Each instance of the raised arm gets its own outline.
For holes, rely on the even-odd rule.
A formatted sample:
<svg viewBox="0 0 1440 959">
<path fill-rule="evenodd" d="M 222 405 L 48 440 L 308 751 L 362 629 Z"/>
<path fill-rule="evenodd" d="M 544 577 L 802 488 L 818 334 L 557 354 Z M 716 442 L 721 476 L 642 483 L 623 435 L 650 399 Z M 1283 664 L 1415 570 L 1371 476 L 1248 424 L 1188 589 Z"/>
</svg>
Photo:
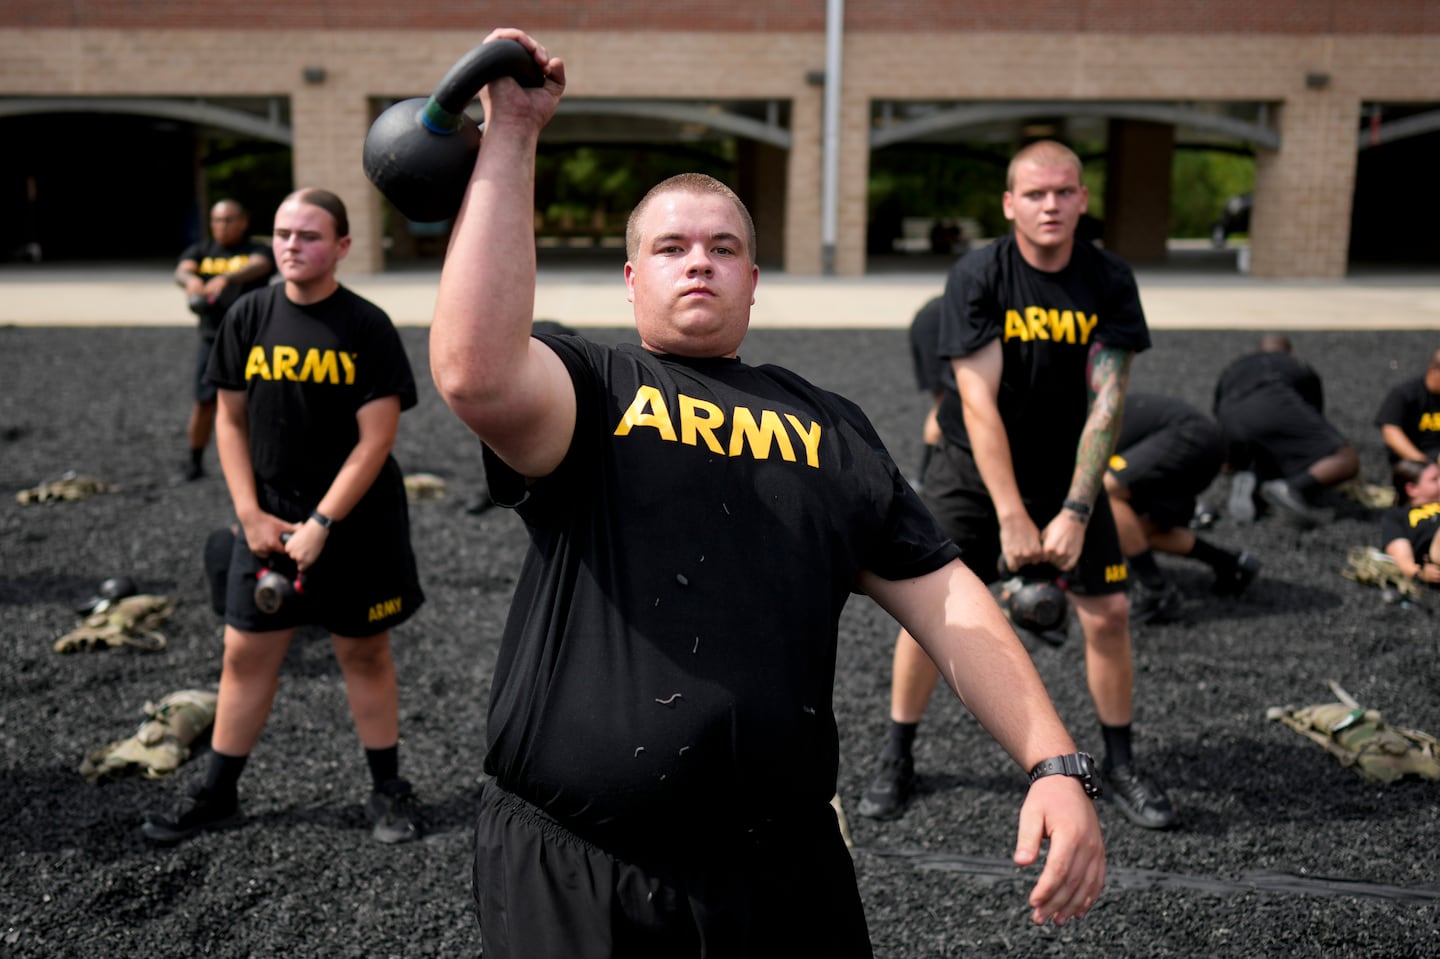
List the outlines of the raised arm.
<svg viewBox="0 0 1440 959">
<path fill-rule="evenodd" d="M 859 586 L 913 635 L 963 703 L 1025 772 L 1044 759 L 1075 752 L 1075 747 L 1028 655 L 984 585 L 958 560 L 922 578 L 892 582 L 864 573 Z M 1021 811 L 1014 861 L 1021 866 L 1037 862 L 1042 839 L 1050 842 L 1044 868 L 1029 898 L 1034 922 L 1042 924 L 1052 919 L 1058 924 L 1084 915 L 1101 893 L 1105 875 L 1104 846 L 1097 814 L 1078 781 L 1067 777 L 1054 776 L 1040 779 L 1031 786 Z"/>
<path fill-rule="evenodd" d="M 548 77 L 543 87 L 526 90 L 507 77 L 490 82 L 479 93 L 485 116 L 485 129 L 475 168 L 453 231 L 442 272 L 430 337 L 431 370 L 437 389 L 451 410 L 501 458 L 525 477 L 547 475 L 562 460 L 574 429 L 575 400 L 570 378 L 558 355 L 529 336 L 533 319 L 536 270 L 534 231 L 534 166 L 539 134 L 553 116 L 565 86 L 564 64 L 520 30 L 505 28 L 491 32 L 485 42 L 510 37 L 530 49 Z"/>
</svg>

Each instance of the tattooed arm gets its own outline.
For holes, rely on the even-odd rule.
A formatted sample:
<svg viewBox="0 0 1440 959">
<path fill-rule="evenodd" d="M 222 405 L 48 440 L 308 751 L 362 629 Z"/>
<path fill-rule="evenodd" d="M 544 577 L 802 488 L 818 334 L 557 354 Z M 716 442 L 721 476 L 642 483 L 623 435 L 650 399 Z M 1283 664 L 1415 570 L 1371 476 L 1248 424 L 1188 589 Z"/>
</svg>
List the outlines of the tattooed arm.
<svg viewBox="0 0 1440 959">
<path fill-rule="evenodd" d="M 1133 353 L 1100 344 L 1094 355 L 1089 385 L 1093 397 L 1087 419 L 1078 444 L 1075 467 L 1066 502 L 1083 505 L 1084 512 L 1066 507 L 1048 523 L 1042 535 L 1045 550 L 1055 565 L 1064 570 L 1072 569 L 1078 561 L 1091 508 L 1103 490 L 1103 478 L 1110 457 L 1114 451 L 1121 428 L 1124 401 Z"/>
</svg>

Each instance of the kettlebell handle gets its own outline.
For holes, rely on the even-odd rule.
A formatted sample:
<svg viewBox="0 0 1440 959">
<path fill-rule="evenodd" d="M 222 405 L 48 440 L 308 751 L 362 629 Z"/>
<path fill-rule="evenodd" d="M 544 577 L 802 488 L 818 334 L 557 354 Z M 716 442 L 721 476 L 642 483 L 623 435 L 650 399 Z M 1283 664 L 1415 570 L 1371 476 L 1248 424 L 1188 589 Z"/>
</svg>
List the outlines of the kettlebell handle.
<svg viewBox="0 0 1440 959">
<path fill-rule="evenodd" d="M 525 87 L 542 87 L 546 79 L 529 51 L 516 40 L 500 39 L 476 47 L 460 58 L 437 84 L 422 113 L 422 121 L 428 130 L 443 135 L 453 133 L 463 125 L 465 108 L 482 88 L 499 77 L 509 76 Z"/>
</svg>

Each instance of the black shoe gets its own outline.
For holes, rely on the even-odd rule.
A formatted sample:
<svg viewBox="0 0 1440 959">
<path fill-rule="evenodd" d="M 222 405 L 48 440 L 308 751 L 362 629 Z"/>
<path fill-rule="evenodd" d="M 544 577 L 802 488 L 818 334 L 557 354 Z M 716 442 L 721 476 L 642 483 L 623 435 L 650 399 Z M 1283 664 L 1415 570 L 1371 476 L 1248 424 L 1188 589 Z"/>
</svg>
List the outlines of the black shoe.
<svg viewBox="0 0 1440 959">
<path fill-rule="evenodd" d="M 1147 779 L 1143 777 L 1129 764 L 1106 770 L 1103 775 L 1104 781 L 1104 797 L 1112 802 L 1124 816 L 1140 827 L 1150 829 L 1166 829 L 1175 821 L 1175 813 L 1168 799 L 1162 791 Z"/>
<path fill-rule="evenodd" d="M 1301 496 L 1285 480 L 1271 480 L 1261 485 L 1260 489 L 1261 495 L 1265 502 L 1279 511 L 1294 525 L 1302 529 L 1310 529 L 1322 524 L 1325 519 L 1324 511 L 1308 502 Z"/>
<path fill-rule="evenodd" d="M 365 808 L 366 816 L 373 826 L 372 835 L 377 841 L 387 844 L 397 844 L 418 840 L 423 833 L 423 824 L 420 815 L 419 805 L 410 783 L 402 779 L 387 780 L 371 793 Z"/>
<path fill-rule="evenodd" d="M 1216 595 L 1227 596 L 1236 596 L 1244 592 L 1257 576 L 1262 566 L 1261 560 L 1249 553 L 1242 551 L 1236 558 L 1232 566 L 1227 569 L 1217 569 L 1212 590 Z"/>
<path fill-rule="evenodd" d="M 176 484 L 197 481 L 206 475 L 202 463 L 187 459 L 181 466 L 175 477 Z"/>
<path fill-rule="evenodd" d="M 1173 622 L 1180 618 L 1183 602 L 1180 592 L 1173 583 L 1167 582 L 1161 587 L 1152 587 L 1137 579 L 1129 593 L 1130 613 L 1131 624 L 1140 624 L 1151 622 L 1159 624 Z"/>
<path fill-rule="evenodd" d="M 858 806 L 859 814 L 873 819 L 888 820 L 897 818 L 904 813 L 914 793 L 915 779 L 913 758 L 909 756 L 897 757 L 882 755 L 877 765 L 875 777 L 866 789 Z"/>
<path fill-rule="evenodd" d="M 202 788 L 197 788 L 182 796 L 169 814 L 148 813 L 141 832 L 150 841 L 164 845 L 177 844 L 203 831 L 229 828 L 240 821 L 238 800 L 234 797 L 224 799 L 213 796 Z"/>
</svg>

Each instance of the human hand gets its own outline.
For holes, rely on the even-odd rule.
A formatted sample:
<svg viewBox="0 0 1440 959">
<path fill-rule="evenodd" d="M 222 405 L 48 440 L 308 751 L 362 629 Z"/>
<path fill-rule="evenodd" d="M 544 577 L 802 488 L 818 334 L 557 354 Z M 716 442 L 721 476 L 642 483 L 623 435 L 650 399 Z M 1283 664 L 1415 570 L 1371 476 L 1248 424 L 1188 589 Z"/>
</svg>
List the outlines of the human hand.
<svg viewBox="0 0 1440 959">
<path fill-rule="evenodd" d="M 228 285 L 228 279 L 224 276 L 217 276 L 212 277 L 203 284 L 202 291 L 212 303 L 216 302 Z"/>
<path fill-rule="evenodd" d="M 307 521 L 297 526 L 285 542 L 284 550 L 296 563 L 297 570 L 303 572 L 317 561 L 328 540 L 329 530 L 317 522 Z"/>
<path fill-rule="evenodd" d="M 1007 520 L 1001 520 L 1000 527 L 1001 558 L 1009 570 L 1017 570 L 1023 567 L 1047 561 L 1039 530 L 1027 514 L 1022 514 Z"/>
<path fill-rule="evenodd" d="M 1021 867 L 1037 862 L 1042 841 L 1048 838 L 1049 845 L 1043 870 L 1027 900 L 1032 908 L 1031 919 L 1038 926 L 1052 920 L 1058 927 L 1073 919 L 1082 918 L 1093 906 L 1103 890 L 1106 868 L 1103 839 L 1093 801 L 1089 799 L 1078 781 L 1066 776 L 1048 776 L 1034 781 L 1021 810 L 1017 841 L 1012 860 Z"/>
<path fill-rule="evenodd" d="M 298 525 L 268 513 L 258 512 L 252 516 L 240 517 L 248 548 L 257 556 L 267 557 L 274 553 L 287 551 L 283 537 L 296 529 Z"/>
<path fill-rule="evenodd" d="M 1084 543 L 1086 523 L 1078 521 L 1067 510 L 1062 510 L 1045 527 L 1042 537 L 1043 550 L 1046 560 L 1063 572 L 1074 569 L 1078 562 Z"/>
<path fill-rule="evenodd" d="M 515 28 L 497 28 L 488 35 L 484 42 L 491 42 L 498 39 L 510 39 L 519 43 L 533 54 L 546 79 L 543 86 L 535 88 L 522 87 L 509 77 L 501 77 L 486 84 L 478 93 L 485 119 L 485 128 L 488 133 L 498 122 L 502 124 L 511 119 L 523 120 L 533 124 L 536 131 L 546 125 L 553 115 L 564 90 L 566 82 L 563 61 L 550 55 L 544 47 L 523 31 Z"/>
</svg>

